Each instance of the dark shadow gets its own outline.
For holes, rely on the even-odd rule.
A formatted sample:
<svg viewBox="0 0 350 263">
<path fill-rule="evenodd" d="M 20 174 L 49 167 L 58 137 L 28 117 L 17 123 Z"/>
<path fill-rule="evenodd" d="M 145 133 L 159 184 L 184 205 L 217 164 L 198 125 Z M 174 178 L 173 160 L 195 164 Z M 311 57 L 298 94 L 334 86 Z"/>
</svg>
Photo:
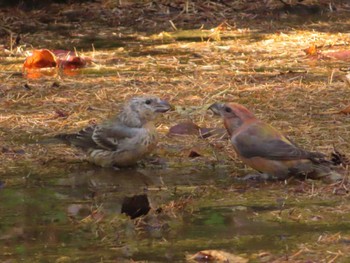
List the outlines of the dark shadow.
<svg viewBox="0 0 350 263">
<path fill-rule="evenodd" d="M 268 7 L 264 1 L 252 1 L 239 5 L 233 1 L 210 1 L 217 4 L 209 7 L 202 1 L 190 1 L 190 8 L 186 9 L 183 3 L 171 3 L 171 1 L 124 1 L 122 5 L 115 3 L 113 7 L 103 3 L 88 1 L 69 1 L 70 4 L 57 5 L 56 2 L 67 2 L 63 0 L 51 1 L 44 5 L 40 4 L 45 1 L 17 1 L 30 8 L 34 7 L 39 10 L 29 10 L 24 13 L 13 7 L 14 10 L 7 10 L 3 12 L 4 17 L 11 17 L 0 31 L 0 36 L 7 36 L 10 32 L 14 38 L 19 35 L 54 32 L 57 39 L 70 40 L 71 46 L 67 46 L 67 42 L 45 43 L 46 46 L 52 45 L 56 48 L 74 49 L 89 48 L 93 45 L 97 48 L 112 48 L 137 45 L 138 37 L 154 34 L 158 34 L 163 31 L 174 32 L 173 24 L 178 30 L 209 29 L 216 27 L 225 21 L 235 29 L 249 28 L 250 35 L 255 34 L 283 32 L 301 30 L 327 32 L 348 32 L 350 27 L 348 18 L 349 8 L 346 1 L 333 1 L 333 4 L 326 4 L 308 5 L 301 3 L 290 5 L 284 4 L 280 1 L 273 2 Z M 176 40 L 187 41 L 202 41 L 210 40 L 210 37 L 195 36 L 195 37 L 188 36 Z M 45 44 L 31 42 L 35 47 Z M 16 18 L 20 22 L 12 23 L 12 18 Z M 173 40 L 162 39 L 165 43 Z M 225 39 L 225 33 L 221 37 Z M 27 42 L 26 38 L 21 40 Z"/>
<path fill-rule="evenodd" d="M 136 195 L 129 197 L 125 197 L 123 200 L 122 204 L 121 213 L 123 213 L 129 216 L 130 216 L 131 220 L 136 218 L 147 214 L 151 208 L 150 205 L 148 198 L 146 194 L 142 194 L 140 195 Z"/>
</svg>

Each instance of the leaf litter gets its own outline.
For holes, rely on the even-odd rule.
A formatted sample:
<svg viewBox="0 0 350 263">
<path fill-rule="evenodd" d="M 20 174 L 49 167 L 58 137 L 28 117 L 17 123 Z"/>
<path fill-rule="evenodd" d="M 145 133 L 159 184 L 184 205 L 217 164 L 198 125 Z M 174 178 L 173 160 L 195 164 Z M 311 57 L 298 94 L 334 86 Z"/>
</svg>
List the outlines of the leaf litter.
<svg viewBox="0 0 350 263">
<path fill-rule="evenodd" d="M 291 21 L 300 8 L 295 8 L 290 15 L 281 3 L 248 1 L 160 1 L 156 4 L 150 1 L 123 4 L 124 1 L 103 1 L 100 5 L 94 3 L 55 5 L 46 10 L 24 12 L 19 9 L 0 10 L 4 22 L 0 47 L 0 91 L 2 108 L 0 118 L 0 132 L 5 150 L 0 153 L 6 185 L 21 185 L 23 181 L 11 179 L 11 175 L 29 166 L 31 172 L 47 176 L 52 171 L 75 171 L 87 165 L 77 151 L 60 146 L 49 148 L 30 143 L 59 132 L 76 131 L 89 124 L 112 116 L 125 99 L 138 94 L 150 93 L 169 99 L 171 103 L 189 110 L 171 112 L 157 122 L 160 135 L 160 146 L 155 154 L 166 158 L 169 167 L 189 167 L 193 169 L 214 164 L 228 168 L 234 177 L 251 171 L 240 163 L 228 142 L 212 137 L 204 140 L 195 135 L 169 137 L 165 134 L 177 124 L 191 121 L 196 126 L 223 129 L 221 121 L 208 115 L 204 107 L 216 101 L 233 101 L 241 103 L 254 111 L 257 116 L 283 131 L 305 148 L 331 154 L 335 145 L 338 160 L 343 164 L 350 152 L 350 120 L 347 114 L 321 114 L 335 108 L 339 113 L 348 113 L 349 89 L 343 78 L 345 74 L 341 69 L 347 66 L 348 38 L 347 5 L 339 4 L 337 12 L 329 12 L 328 1 L 319 1 L 326 15 L 300 23 Z M 177 194 L 190 195 L 191 204 L 176 198 L 162 206 L 164 219 L 155 213 L 148 215 L 151 221 L 135 223 L 135 233 L 144 232 L 147 227 L 169 224 L 173 230 L 181 229 L 181 223 L 176 220 L 217 202 L 232 205 L 238 200 L 247 207 L 253 203 L 273 202 L 281 193 L 288 200 L 295 200 L 296 210 L 276 211 L 267 214 L 268 220 L 292 221 L 296 224 L 311 224 L 347 221 L 349 183 L 345 180 L 339 184 L 325 185 L 319 182 L 288 182 L 288 190 L 281 182 L 255 186 L 217 185 L 177 189 Z M 286 256 L 295 262 L 323 258 L 329 263 L 346 257 L 348 233 L 337 235 L 319 233 L 317 238 L 301 240 L 293 245 L 288 252 L 260 250 L 257 255 L 268 255 L 273 262 L 285 262 Z M 77 50 L 81 54 L 92 59 L 93 63 L 76 70 L 70 75 L 55 69 L 31 78 L 22 75 L 22 66 L 31 48 L 52 50 Z M 94 217 L 92 212 L 89 220 L 79 222 L 81 228 L 97 229 L 98 239 L 111 245 L 117 232 L 121 240 L 129 226 L 127 218 Z M 327 53 L 334 59 L 311 59 L 302 52 L 314 42 L 315 47 L 342 47 L 342 53 Z M 324 210 L 325 214 L 319 215 L 319 206 L 302 207 L 297 202 L 332 200 L 336 205 Z M 198 249 L 192 247 L 192 253 L 208 248 L 198 240 Z M 192 151 L 200 154 L 200 158 L 190 158 Z M 259 218 L 265 213 L 255 211 L 254 217 Z M 156 244 L 160 247 L 170 245 L 165 242 Z M 261 191 L 273 196 L 261 196 Z M 343 218 L 335 216 L 342 212 Z M 318 50 L 310 50 L 315 55 Z"/>
</svg>

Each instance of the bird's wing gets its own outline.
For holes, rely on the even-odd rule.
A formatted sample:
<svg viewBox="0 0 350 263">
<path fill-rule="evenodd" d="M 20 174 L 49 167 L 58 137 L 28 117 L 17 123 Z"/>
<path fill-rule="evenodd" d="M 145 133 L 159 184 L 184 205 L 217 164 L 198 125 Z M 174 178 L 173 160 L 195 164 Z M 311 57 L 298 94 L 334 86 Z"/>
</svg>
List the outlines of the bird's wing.
<svg viewBox="0 0 350 263">
<path fill-rule="evenodd" d="M 73 134 L 59 134 L 54 137 L 64 142 L 86 150 L 90 148 L 99 149 L 103 149 L 113 151 L 117 150 L 120 142 L 127 138 L 130 138 L 136 135 L 137 131 L 135 131 L 135 128 L 130 128 L 126 126 L 115 124 L 104 124 L 98 125 L 89 126 L 81 130 L 77 133 Z"/>
<path fill-rule="evenodd" d="M 107 150 L 111 150 L 113 151 L 118 150 L 118 146 L 120 142 L 128 138 L 131 138 L 137 135 L 139 128 L 131 128 L 127 126 L 119 124 L 106 124 L 108 125 L 104 125 L 96 126 L 94 130 L 92 135 L 92 139 L 99 147 Z"/>
<path fill-rule="evenodd" d="M 94 126 L 89 126 L 81 130 L 77 133 L 67 134 L 59 134 L 54 137 L 54 139 L 58 139 L 60 141 L 69 145 L 73 145 L 80 148 L 85 149 L 97 147 L 97 146 L 96 142 L 92 139 L 92 136 L 96 127 L 96 125 L 92 125 Z"/>
<path fill-rule="evenodd" d="M 274 160 L 291 160 L 306 159 L 315 160 L 319 158 L 323 158 L 325 156 L 323 154 L 316 152 L 310 152 L 302 149 L 298 147 L 274 128 L 266 124 L 262 123 L 257 123 L 259 124 L 251 125 L 246 129 L 239 133 L 233 137 L 232 141 L 236 149 L 240 155 L 246 158 L 259 157 Z"/>
</svg>

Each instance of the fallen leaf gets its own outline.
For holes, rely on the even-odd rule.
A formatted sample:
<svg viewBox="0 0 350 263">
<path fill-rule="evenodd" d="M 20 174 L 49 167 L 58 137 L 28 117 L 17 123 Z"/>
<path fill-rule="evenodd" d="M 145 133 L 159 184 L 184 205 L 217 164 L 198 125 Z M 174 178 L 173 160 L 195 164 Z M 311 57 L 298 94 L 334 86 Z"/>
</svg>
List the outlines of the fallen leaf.
<svg viewBox="0 0 350 263">
<path fill-rule="evenodd" d="M 91 63 L 91 59 L 86 57 L 77 56 L 75 52 L 71 51 L 63 50 L 56 50 L 52 51 L 45 49 L 39 50 L 34 50 L 31 56 L 27 57 L 24 63 L 23 67 L 26 71 L 28 78 L 34 79 L 39 78 L 45 76 L 52 76 L 57 74 L 57 70 L 53 71 L 38 71 L 38 69 L 45 68 L 51 68 L 58 67 L 62 69 L 65 75 L 72 76 L 76 75 L 78 73 L 74 69 L 85 67 L 87 64 Z"/>
<path fill-rule="evenodd" d="M 199 157 L 202 156 L 196 149 L 192 149 L 189 154 L 188 157 L 193 158 Z"/>
<path fill-rule="evenodd" d="M 333 59 L 345 61 L 350 61 L 350 50 L 344 50 L 334 51 L 322 52 L 313 44 L 308 48 L 303 50 L 306 54 L 307 55 L 311 57 L 316 57 L 317 59 L 321 58 L 326 59 Z"/>
<path fill-rule="evenodd" d="M 312 44 L 314 45 L 312 45 L 306 49 L 302 50 L 306 53 L 306 55 L 314 56 L 318 54 L 319 52 L 316 46 L 317 45 Z"/>
<path fill-rule="evenodd" d="M 340 60 L 346 61 L 350 61 L 350 50 L 341 50 L 343 51 L 338 51 L 323 53 L 324 56 L 330 58 Z"/>
<path fill-rule="evenodd" d="M 55 50 L 54 49 L 53 54 L 55 54 L 57 59 L 58 65 L 60 68 L 69 69 L 74 69 L 81 68 L 86 66 L 86 64 L 91 62 L 91 58 L 84 58 L 80 56 L 77 56 L 76 52 L 64 50 Z"/>
<path fill-rule="evenodd" d="M 350 105 L 347 106 L 338 112 L 339 113 L 346 114 L 350 114 Z"/>
<path fill-rule="evenodd" d="M 200 127 L 194 123 L 190 121 L 186 122 L 183 122 L 171 127 L 169 130 L 168 135 L 198 135 Z"/>
<path fill-rule="evenodd" d="M 37 68 L 35 69 L 41 68 L 56 67 L 57 65 L 56 56 L 50 51 L 46 49 L 43 49 L 39 50 L 34 50 L 31 56 L 27 57 L 24 63 L 23 67 L 26 69 L 32 69 Z"/>
<path fill-rule="evenodd" d="M 240 263 L 244 263 L 248 262 L 248 259 L 223 251 L 217 250 L 204 250 L 199 252 L 188 258 L 188 260 L 200 262 L 207 262 L 211 261 L 216 262 L 229 262 Z"/>
<path fill-rule="evenodd" d="M 349 88 L 350 86 L 350 74 L 348 74 L 344 76 L 344 79 L 346 83 L 348 86 Z"/>
</svg>

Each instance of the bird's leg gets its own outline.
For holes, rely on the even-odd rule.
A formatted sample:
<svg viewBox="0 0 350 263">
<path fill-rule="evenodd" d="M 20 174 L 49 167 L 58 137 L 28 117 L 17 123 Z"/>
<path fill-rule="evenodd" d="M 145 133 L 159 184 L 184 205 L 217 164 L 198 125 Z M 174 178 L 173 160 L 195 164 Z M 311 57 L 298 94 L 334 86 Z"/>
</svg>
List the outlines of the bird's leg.
<svg viewBox="0 0 350 263">
<path fill-rule="evenodd" d="M 164 166 L 164 165 L 166 162 L 163 158 L 155 156 L 149 156 L 147 157 L 146 157 L 142 160 L 138 162 L 139 165 L 144 166 L 151 165 L 160 166 Z"/>
<path fill-rule="evenodd" d="M 269 174 L 263 173 L 257 172 L 259 173 L 251 173 L 246 175 L 242 177 L 239 177 L 238 180 L 245 181 L 273 181 L 277 179 L 277 178 Z"/>
</svg>

